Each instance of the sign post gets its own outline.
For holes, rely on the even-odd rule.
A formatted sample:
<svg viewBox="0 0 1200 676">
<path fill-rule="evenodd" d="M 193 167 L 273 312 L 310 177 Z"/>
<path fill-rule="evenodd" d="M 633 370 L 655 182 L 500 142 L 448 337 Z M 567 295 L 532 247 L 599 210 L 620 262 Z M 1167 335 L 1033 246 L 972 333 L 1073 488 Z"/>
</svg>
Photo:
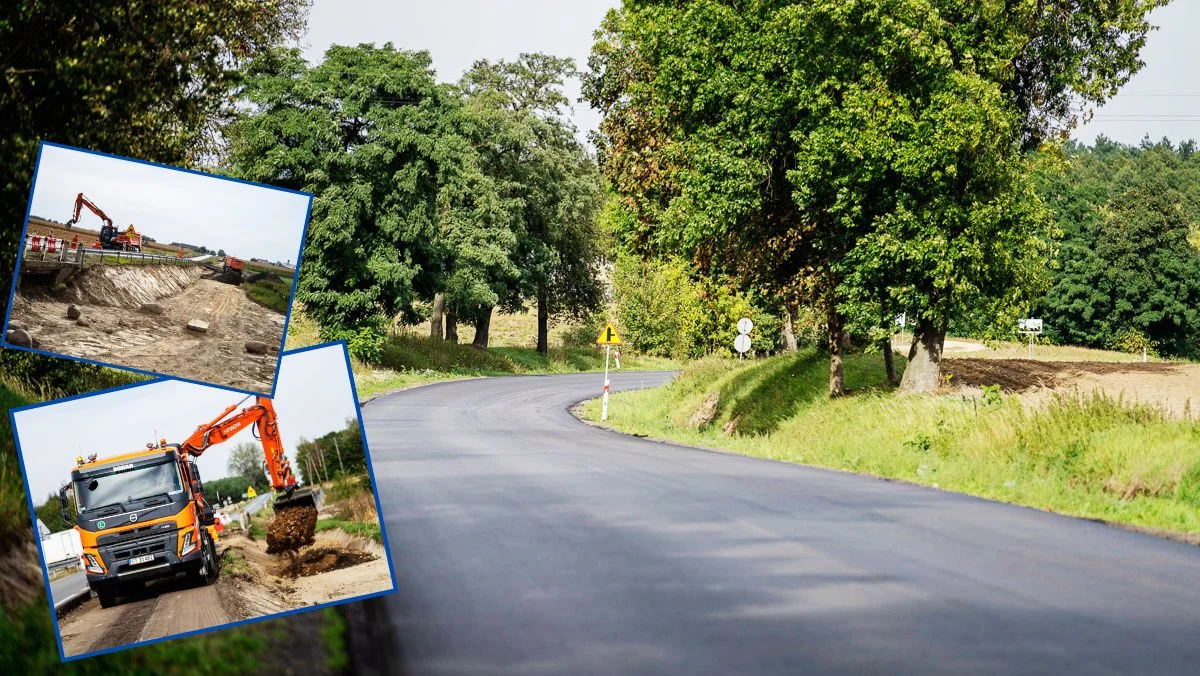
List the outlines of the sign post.
<svg viewBox="0 0 1200 676">
<path fill-rule="evenodd" d="M 1027 318 L 1019 320 L 1018 324 L 1020 333 L 1028 335 L 1029 339 L 1029 359 L 1034 360 L 1034 337 L 1042 334 L 1043 328 L 1043 319 Z"/>
<path fill-rule="evenodd" d="M 606 421 L 608 417 L 608 406 L 610 386 L 609 371 L 609 362 L 612 346 L 622 344 L 621 339 L 610 322 L 608 323 L 597 339 L 596 343 L 605 346 L 605 360 L 604 381 L 602 399 L 602 405 L 601 420 Z"/>
</svg>

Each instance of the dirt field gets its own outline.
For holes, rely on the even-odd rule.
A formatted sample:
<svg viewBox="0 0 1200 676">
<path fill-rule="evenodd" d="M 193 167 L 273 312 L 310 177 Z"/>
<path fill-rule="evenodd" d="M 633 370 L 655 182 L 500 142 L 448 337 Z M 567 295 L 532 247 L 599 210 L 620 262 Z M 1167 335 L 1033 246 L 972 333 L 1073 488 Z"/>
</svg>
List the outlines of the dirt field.
<svg viewBox="0 0 1200 676">
<path fill-rule="evenodd" d="M 12 317 L 40 341 L 42 350 L 257 392 L 269 392 L 273 387 L 285 316 L 251 301 L 240 287 L 200 278 L 208 272 L 200 267 L 148 266 L 128 267 L 105 266 L 88 269 L 58 289 L 23 284 L 14 301 Z M 69 304 L 76 304 L 89 324 L 83 327 L 66 315 Z M 266 354 L 250 354 L 245 347 L 247 341 L 260 341 L 270 347 Z M 194 318 L 208 322 L 208 331 L 201 333 L 184 328 Z M 152 314 L 139 310 L 143 304 L 153 302 L 162 307 L 162 314 Z"/>
<path fill-rule="evenodd" d="M 27 235 L 49 235 L 70 241 L 73 237 L 78 236 L 80 243 L 87 247 L 98 241 L 99 230 L 75 226 L 69 229 L 62 225 L 30 217 Z M 144 242 L 143 249 L 144 253 L 161 253 L 175 255 L 181 250 L 178 248 L 156 242 Z M 184 256 L 195 255 L 196 252 L 184 249 Z M 118 225 L 119 229 L 123 232 L 126 225 Z M 148 235 L 153 237 L 153 233 L 143 232 L 143 236 Z"/>
<path fill-rule="evenodd" d="M 1065 362 L 960 358 L 946 358 L 943 363 L 943 372 L 950 375 L 950 385 L 961 390 L 976 390 L 986 385 L 998 385 L 1006 392 L 1018 394 L 1024 402 L 1032 406 L 1040 405 L 1056 392 L 1072 392 L 1086 397 L 1098 391 L 1110 397 L 1142 402 L 1158 408 L 1172 418 L 1200 418 L 1200 364 L 1159 363 Z"/>
<path fill-rule="evenodd" d="M 233 569 L 226 563 L 215 585 L 201 586 L 181 578 L 146 584 L 146 589 L 115 607 L 103 609 L 94 597 L 59 619 L 65 654 L 70 656 L 299 608 L 391 589 L 391 580 L 383 548 L 375 543 L 334 530 L 319 533 L 313 546 L 300 552 L 316 561 L 332 561 L 331 565 L 310 566 L 306 574 L 293 578 L 287 573 L 290 563 L 282 557 L 267 555 L 264 540 L 251 540 L 240 535 L 224 535 L 218 545 L 219 552 L 228 560 L 227 552 L 232 551 L 246 564 Z"/>
</svg>

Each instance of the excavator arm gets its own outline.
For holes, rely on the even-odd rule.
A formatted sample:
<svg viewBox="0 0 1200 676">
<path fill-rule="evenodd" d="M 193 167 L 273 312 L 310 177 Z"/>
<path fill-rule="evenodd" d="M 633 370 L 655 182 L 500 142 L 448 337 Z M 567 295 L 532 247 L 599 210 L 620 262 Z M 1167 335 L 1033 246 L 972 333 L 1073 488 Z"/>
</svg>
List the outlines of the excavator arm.
<svg viewBox="0 0 1200 676">
<path fill-rule="evenodd" d="M 113 221 L 96 204 L 86 197 L 83 193 L 79 193 L 76 198 L 74 206 L 72 218 L 66 224 L 68 228 L 77 223 L 81 214 L 81 210 L 85 206 L 103 221 L 106 227 L 113 228 Z"/>
<path fill-rule="evenodd" d="M 232 405 L 211 421 L 197 427 L 196 431 L 180 444 L 180 449 L 194 457 L 199 457 L 211 446 L 222 443 L 248 427 L 254 426 L 262 446 L 269 476 L 275 491 L 290 493 L 298 484 L 285 454 L 279 431 L 278 420 L 271 399 L 256 396 L 256 403 L 230 416 L 240 403 Z"/>
</svg>

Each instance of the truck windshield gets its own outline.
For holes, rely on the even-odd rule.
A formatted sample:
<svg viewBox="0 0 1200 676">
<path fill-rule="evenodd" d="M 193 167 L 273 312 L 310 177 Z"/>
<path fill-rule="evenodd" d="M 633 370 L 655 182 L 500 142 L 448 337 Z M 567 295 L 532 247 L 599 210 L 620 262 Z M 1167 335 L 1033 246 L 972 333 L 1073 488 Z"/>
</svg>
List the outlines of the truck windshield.
<svg viewBox="0 0 1200 676">
<path fill-rule="evenodd" d="M 81 478 L 75 482 L 75 494 L 81 513 L 113 505 L 137 501 L 155 496 L 179 494 L 183 489 L 176 463 L 168 459 L 160 463 L 136 467 L 119 465 L 115 470 Z"/>
</svg>

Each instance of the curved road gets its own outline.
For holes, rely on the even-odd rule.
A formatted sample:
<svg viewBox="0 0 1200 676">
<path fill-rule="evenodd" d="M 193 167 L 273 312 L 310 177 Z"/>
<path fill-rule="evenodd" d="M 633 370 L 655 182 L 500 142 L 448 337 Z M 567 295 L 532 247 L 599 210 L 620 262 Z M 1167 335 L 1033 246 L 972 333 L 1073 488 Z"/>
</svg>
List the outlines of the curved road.
<svg viewBox="0 0 1200 676">
<path fill-rule="evenodd" d="M 374 401 L 362 409 L 399 589 L 372 609 L 391 635 L 373 656 L 393 672 L 420 674 L 620 674 L 1025 673 L 1029 674 L 1200 673 L 1200 549 L 1093 523 L 917 487 L 762 460 L 655 443 L 586 426 L 569 416 L 568 405 L 598 393 L 601 375 L 585 374 L 460 381 L 411 390 Z M 621 373 L 613 377 L 614 390 L 663 383 L 668 375 Z"/>
</svg>

